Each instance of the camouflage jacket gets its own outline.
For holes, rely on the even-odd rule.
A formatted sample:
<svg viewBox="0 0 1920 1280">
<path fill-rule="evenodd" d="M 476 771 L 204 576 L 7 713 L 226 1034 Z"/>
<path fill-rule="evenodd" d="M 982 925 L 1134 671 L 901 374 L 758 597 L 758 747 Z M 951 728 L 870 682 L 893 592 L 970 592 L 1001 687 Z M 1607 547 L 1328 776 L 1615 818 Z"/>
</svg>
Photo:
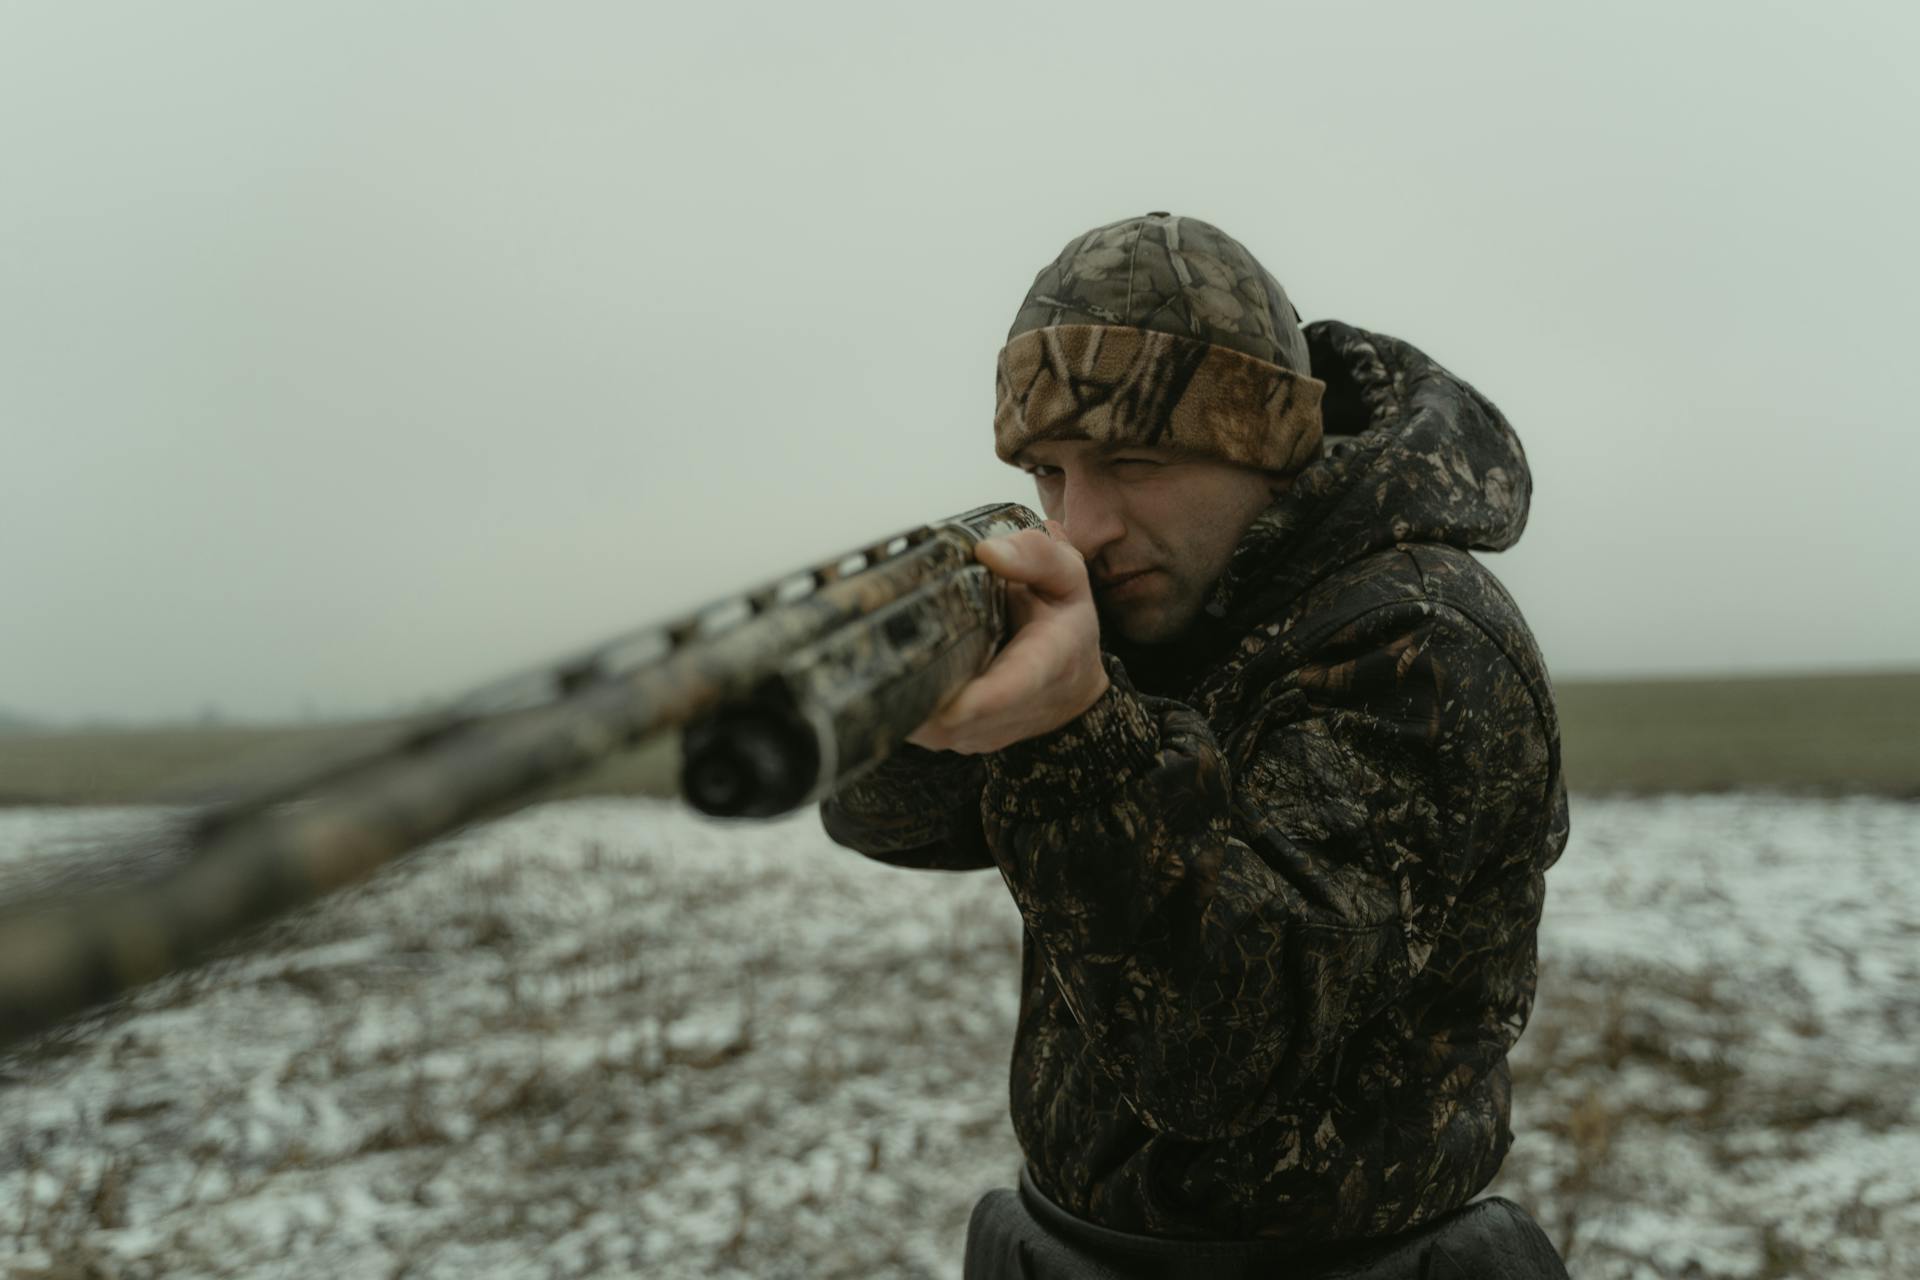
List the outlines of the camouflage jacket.
<svg viewBox="0 0 1920 1280">
<path fill-rule="evenodd" d="M 1012 1118 L 1038 1187 L 1062 1206 L 1108 1228 L 1170 1236 L 1332 1241 L 1394 1232 L 1465 1202 L 1494 1176 L 1510 1143 L 1508 1053 L 1530 1016 L 1544 878 L 1568 835 L 1555 712 L 1543 660 L 1513 600 L 1466 549 L 1511 546 L 1524 526 L 1531 484 L 1522 449 L 1502 416 L 1470 387 L 1406 343 L 1327 320 L 1307 327 L 1315 373 L 1327 381 L 1328 452 L 1249 528 L 1201 619 L 1180 642 L 1154 653 L 1107 649 L 1112 688 L 1087 714 L 1055 732 L 980 758 L 906 748 L 821 806 L 830 836 L 883 862 L 929 868 L 998 867 L 1025 923 L 1022 999 L 1012 1065 Z"/>
</svg>

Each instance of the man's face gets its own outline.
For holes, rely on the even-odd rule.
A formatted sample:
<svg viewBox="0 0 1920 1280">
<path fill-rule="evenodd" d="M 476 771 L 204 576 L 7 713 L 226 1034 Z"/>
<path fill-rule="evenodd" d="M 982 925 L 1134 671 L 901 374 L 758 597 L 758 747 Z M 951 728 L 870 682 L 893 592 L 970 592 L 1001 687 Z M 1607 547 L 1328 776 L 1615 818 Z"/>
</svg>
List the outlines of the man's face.
<svg viewBox="0 0 1920 1280">
<path fill-rule="evenodd" d="M 1178 637 L 1200 612 L 1243 534 L 1283 484 L 1275 475 L 1252 468 L 1155 447 L 1105 445 L 1083 440 L 1048 440 L 1027 445 L 1014 460 L 1034 477 L 1045 516 L 1063 523 L 1069 540 L 1086 558 L 1103 630 L 1139 644 L 1165 643 Z"/>
</svg>

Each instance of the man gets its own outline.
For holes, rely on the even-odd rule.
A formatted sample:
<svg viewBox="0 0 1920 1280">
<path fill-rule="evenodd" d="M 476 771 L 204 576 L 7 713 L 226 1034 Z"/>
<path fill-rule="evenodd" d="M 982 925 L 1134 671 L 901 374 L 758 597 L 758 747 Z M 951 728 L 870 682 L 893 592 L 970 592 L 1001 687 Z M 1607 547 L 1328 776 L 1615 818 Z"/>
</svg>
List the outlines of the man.
<svg viewBox="0 0 1920 1280">
<path fill-rule="evenodd" d="M 1532 1008 L 1543 877 L 1568 835 L 1555 714 L 1544 664 L 1514 602 L 1468 551 L 1511 546 L 1525 522 L 1531 481 L 1518 440 L 1490 402 L 1407 343 L 1328 320 L 1302 328 L 1282 287 L 1236 240 L 1200 221 L 1154 212 L 1078 236 L 1035 280 L 999 356 L 996 451 L 1032 474 L 1050 527 L 981 545 L 978 557 L 1009 584 L 1014 633 L 997 658 L 877 770 L 827 800 L 822 819 L 834 839 L 890 864 L 932 868 L 998 867 L 1025 921 L 1022 1001 L 1012 1067 L 1012 1115 L 1028 1163 L 1021 1189 L 982 1200 L 970 1232 L 968 1275 L 1045 1273 L 1046 1259 L 1078 1258 L 1064 1274 L 1176 1274 L 1202 1257 L 1208 1276 L 1270 1274 L 1276 1261 L 1398 1269 L 1491 1250 L 1519 1271 L 1478 1262 L 1461 1274 L 1564 1274 L 1537 1227 L 1502 1200 L 1456 1212 L 1495 1175 L 1510 1142 L 1507 1057 Z"/>
</svg>

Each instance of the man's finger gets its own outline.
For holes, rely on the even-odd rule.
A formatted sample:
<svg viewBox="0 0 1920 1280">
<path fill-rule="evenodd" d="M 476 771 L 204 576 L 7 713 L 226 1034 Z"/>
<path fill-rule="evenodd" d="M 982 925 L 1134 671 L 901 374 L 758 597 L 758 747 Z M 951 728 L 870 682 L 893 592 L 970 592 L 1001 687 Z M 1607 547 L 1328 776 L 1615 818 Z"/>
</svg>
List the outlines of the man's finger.
<svg viewBox="0 0 1920 1280">
<path fill-rule="evenodd" d="M 1085 564 L 1078 551 L 1068 542 L 1050 540 L 1045 530 L 1026 530 L 1017 534 L 986 540 L 976 546 L 976 557 L 997 575 L 1009 581 L 1026 584 L 1044 596 L 1062 599 L 1088 587 Z"/>
<path fill-rule="evenodd" d="M 1041 694 L 1051 676 L 1053 655 L 1044 640 L 1031 629 L 1022 629 L 996 657 L 986 672 L 971 681 L 943 712 L 942 719 L 952 723 L 979 718 L 1000 716 L 1011 710 L 1023 707 Z"/>
<path fill-rule="evenodd" d="M 940 726 L 930 719 L 904 738 L 906 742 L 933 751 L 948 750 L 953 739 L 950 731 Z"/>
</svg>

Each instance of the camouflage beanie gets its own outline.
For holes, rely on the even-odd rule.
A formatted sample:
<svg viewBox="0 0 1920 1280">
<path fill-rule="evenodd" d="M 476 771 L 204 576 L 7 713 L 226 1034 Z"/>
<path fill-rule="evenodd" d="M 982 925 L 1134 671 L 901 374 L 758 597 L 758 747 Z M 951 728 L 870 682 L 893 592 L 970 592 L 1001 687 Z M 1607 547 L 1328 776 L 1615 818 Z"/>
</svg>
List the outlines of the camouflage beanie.
<svg viewBox="0 0 1920 1280">
<path fill-rule="evenodd" d="M 1281 286 L 1240 243 L 1203 221 L 1157 212 L 1099 227 L 1073 240 L 1035 279 L 997 359 L 996 454 L 1009 463 L 1026 444 L 1045 439 L 1085 439 L 1186 449 L 1258 468 L 1292 473 L 1313 459 L 1320 443 L 1322 382 L 1313 378 L 1298 316 Z"/>
</svg>

